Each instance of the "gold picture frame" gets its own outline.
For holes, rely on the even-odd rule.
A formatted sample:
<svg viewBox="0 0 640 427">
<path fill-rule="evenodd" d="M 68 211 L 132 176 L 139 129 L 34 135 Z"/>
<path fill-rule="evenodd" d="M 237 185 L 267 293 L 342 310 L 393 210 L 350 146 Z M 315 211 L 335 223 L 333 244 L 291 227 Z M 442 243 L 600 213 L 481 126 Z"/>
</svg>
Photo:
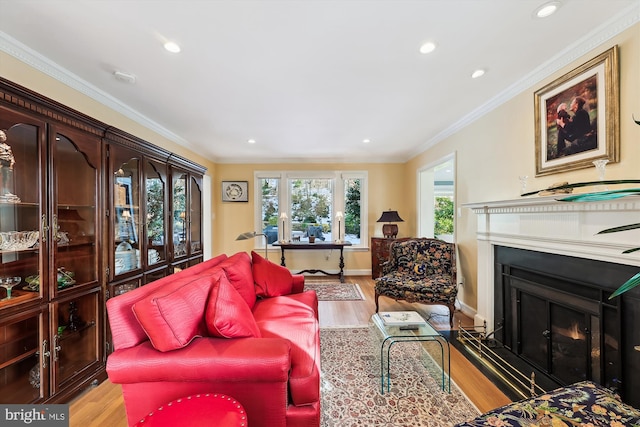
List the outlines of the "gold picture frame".
<svg viewBox="0 0 640 427">
<path fill-rule="evenodd" d="M 536 91 L 534 96 L 535 112 L 535 133 L 536 176 L 540 176 L 591 167 L 594 160 L 608 159 L 611 164 L 619 161 L 619 86 L 618 47 L 614 46 L 596 57 Z"/>
</svg>

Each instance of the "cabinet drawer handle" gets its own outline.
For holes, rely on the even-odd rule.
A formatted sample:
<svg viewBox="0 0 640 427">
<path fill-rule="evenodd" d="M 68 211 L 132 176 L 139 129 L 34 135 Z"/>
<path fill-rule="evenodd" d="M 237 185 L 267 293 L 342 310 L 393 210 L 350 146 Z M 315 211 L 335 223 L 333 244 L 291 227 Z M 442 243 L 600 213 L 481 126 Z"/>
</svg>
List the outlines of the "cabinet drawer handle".
<svg viewBox="0 0 640 427">
<path fill-rule="evenodd" d="M 59 353 L 61 350 L 62 349 L 58 342 L 59 338 L 59 335 L 55 335 L 54 338 L 54 348 L 53 346 L 54 352 L 54 360 L 56 363 L 59 359 Z"/>
<path fill-rule="evenodd" d="M 47 351 L 47 347 L 48 343 L 45 339 L 42 344 L 42 368 L 47 368 L 48 364 L 48 358 L 50 357 L 50 353 L 51 352 Z"/>
<path fill-rule="evenodd" d="M 41 218 L 41 226 L 42 230 L 41 235 L 41 240 L 42 242 L 46 242 L 46 238 L 49 227 L 47 226 L 47 222 L 46 215 L 43 214 Z"/>
</svg>

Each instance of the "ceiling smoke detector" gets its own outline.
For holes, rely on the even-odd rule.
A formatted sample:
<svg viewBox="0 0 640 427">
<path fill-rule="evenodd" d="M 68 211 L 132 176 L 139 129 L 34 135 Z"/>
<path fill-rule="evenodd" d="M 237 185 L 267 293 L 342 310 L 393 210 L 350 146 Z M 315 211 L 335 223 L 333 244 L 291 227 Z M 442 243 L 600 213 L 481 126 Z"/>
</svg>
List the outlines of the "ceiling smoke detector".
<svg viewBox="0 0 640 427">
<path fill-rule="evenodd" d="M 115 71 L 113 74 L 116 79 L 117 80 L 126 83 L 130 84 L 134 84 L 136 82 L 136 78 L 135 75 L 119 71 Z"/>
</svg>

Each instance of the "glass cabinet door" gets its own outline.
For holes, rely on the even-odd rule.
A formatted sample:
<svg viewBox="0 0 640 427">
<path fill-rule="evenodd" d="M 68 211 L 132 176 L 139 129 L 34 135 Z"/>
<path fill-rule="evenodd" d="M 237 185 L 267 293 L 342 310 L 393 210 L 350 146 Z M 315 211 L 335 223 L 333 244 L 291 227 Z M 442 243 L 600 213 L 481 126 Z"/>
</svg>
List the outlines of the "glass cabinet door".
<svg viewBox="0 0 640 427">
<path fill-rule="evenodd" d="M 140 254 L 141 246 L 140 189 L 140 175 L 141 159 L 134 155 L 127 155 L 123 149 L 116 157 L 113 172 L 113 199 L 114 207 L 112 216 L 114 237 L 113 258 L 113 270 L 115 275 L 123 274 L 141 268 Z"/>
<path fill-rule="evenodd" d="M 172 177 L 172 223 L 173 257 L 176 258 L 182 257 L 187 255 L 187 225 L 188 223 L 186 199 L 187 174 L 174 169 Z"/>
<path fill-rule="evenodd" d="M 153 268 L 155 264 L 159 264 L 167 261 L 167 249 L 165 209 L 167 185 L 166 166 L 157 162 L 150 160 L 145 160 L 144 175 L 144 179 L 146 198 L 145 206 L 146 210 L 147 266 Z"/>
<path fill-rule="evenodd" d="M 40 286 L 40 274 L 47 257 L 41 257 L 42 242 L 46 240 L 46 218 L 41 202 L 44 196 L 43 192 L 42 155 L 44 151 L 41 141 L 44 126 L 36 122 L 28 123 L 20 116 L 0 111 L 0 179 L 0 310 L 18 304 L 34 300 L 42 296 L 43 292 Z"/>
<path fill-rule="evenodd" d="M 78 376 L 83 374 L 93 365 L 99 363 L 99 348 L 96 344 L 99 334 L 98 328 L 99 298 L 99 290 L 70 300 L 58 302 L 52 305 L 51 311 L 52 325 L 51 336 L 53 336 L 50 350 L 53 370 L 52 393 L 56 393 L 63 388 Z"/>
<path fill-rule="evenodd" d="M 0 320 L 0 404 L 17 404 L 34 403 L 42 399 L 47 394 L 48 374 L 48 363 L 47 352 L 49 348 L 46 341 L 41 340 L 46 320 L 46 313 L 39 311 L 33 311 Z"/>
<path fill-rule="evenodd" d="M 191 247 L 190 255 L 198 254 L 202 252 L 202 201 L 201 180 L 192 176 L 189 196 L 190 204 L 190 219 L 189 223 L 190 237 L 190 249 Z"/>
<path fill-rule="evenodd" d="M 54 250 L 55 270 L 51 272 L 51 288 L 54 296 L 67 289 L 84 285 L 95 285 L 98 281 L 98 248 L 96 240 L 98 235 L 98 173 L 100 162 L 100 149 L 99 140 L 88 141 L 84 135 L 81 137 L 72 133 L 56 132 L 54 143 L 54 193 L 57 197 L 57 202 L 54 206 L 51 222 L 51 237 Z"/>
</svg>

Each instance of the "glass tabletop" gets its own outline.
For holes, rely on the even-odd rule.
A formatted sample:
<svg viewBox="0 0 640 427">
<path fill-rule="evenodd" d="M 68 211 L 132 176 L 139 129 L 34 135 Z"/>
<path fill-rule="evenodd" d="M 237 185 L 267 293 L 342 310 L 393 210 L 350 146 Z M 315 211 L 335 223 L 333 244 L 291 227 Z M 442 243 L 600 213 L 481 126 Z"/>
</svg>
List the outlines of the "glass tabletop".
<svg viewBox="0 0 640 427">
<path fill-rule="evenodd" d="M 372 321 L 383 334 L 384 334 L 385 338 L 392 337 L 430 337 L 441 336 L 441 334 L 432 327 L 426 320 L 422 319 L 422 323 L 412 323 L 405 325 L 388 325 L 382 319 L 379 313 L 375 313 L 372 317 Z"/>
</svg>

